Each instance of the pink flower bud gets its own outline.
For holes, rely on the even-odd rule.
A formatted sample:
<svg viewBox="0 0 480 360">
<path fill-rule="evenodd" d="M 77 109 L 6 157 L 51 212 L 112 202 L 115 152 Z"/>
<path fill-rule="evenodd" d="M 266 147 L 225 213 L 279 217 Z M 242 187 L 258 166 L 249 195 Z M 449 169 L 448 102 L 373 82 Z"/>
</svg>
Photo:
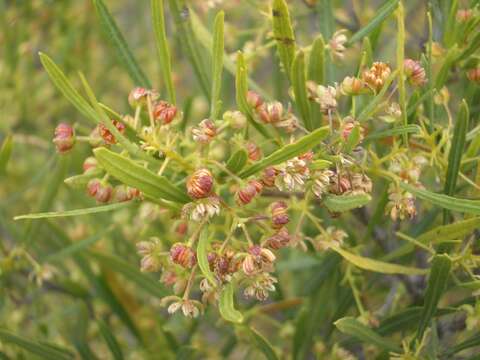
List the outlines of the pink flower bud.
<svg viewBox="0 0 480 360">
<path fill-rule="evenodd" d="M 254 109 L 258 109 L 264 103 L 263 100 L 260 95 L 253 91 L 248 91 L 247 94 L 247 101 L 248 105 L 252 107 Z"/>
<path fill-rule="evenodd" d="M 147 96 L 149 92 L 147 89 L 140 87 L 135 87 L 130 93 L 128 97 L 128 101 L 131 107 L 134 108 L 138 106 L 142 106 L 146 105 L 147 101 Z"/>
<path fill-rule="evenodd" d="M 60 123 L 55 129 L 53 141 L 55 145 L 58 152 L 62 154 L 67 152 L 72 149 L 75 143 L 75 138 L 74 129 L 68 124 L 64 123 Z"/>
<path fill-rule="evenodd" d="M 404 68 L 405 74 L 407 77 L 410 83 L 415 86 L 421 86 L 425 84 L 427 80 L 426 79 L 426 74 L 424 69 L 421 65 L 420 62 L 410 59 L 405 59 L 404 62 Z"/>
<path fill-rule="evenodd" d="M 207 144 L 213 140 L 213 139 L 216 135 L 217 131 L 214 122 L 209 119 L 204 119 L 195 127 L 192 130 L 193 139 L 197 142 L 198 142 L 202 144 Z"/>
<path fill-rule="evenodd" d="M 92 157 L 87 157 L 84 161 L 83 165 L 82 166 L 85 174 L 86 173 L 92 171 L 97 168 L 98 164 L 96 158 Z"/>
<path fill-rule="evenodd" d="M 259 194 L 262 190 L 263 186 L 260 182 L 255 180 L 252 180 L 248 182 L 248 183 L 244 188 L 239 190 L 237 193 L 237 202 L 241 205 L 245 205 L 251 202 L 255 196 Z"/>
<path fill-rule="evenodd" d="M 272 167 L 268 167 L 264 169 L 263 175 L 261 179 L 262 183 L 265 187 L 274 187 L 275 185 L 275 180 L 277 176 L 278 173 L 276 169 Z"/>
<path fill-rule="evenodd" d="M 291 240 L 291 236 L 289 235 L 288 230 L 284 227 L 283 227 L 279 230 L 273 235 L 266 240 L 265 243 L 266 246 L 273 250 L 277 250 L 281 248 L 285 247 L 289 245 Z"/>
<path fill-rule="evenodd" d="M 469 69 L 467 72 L 467 78 L 471 81 L 477 83 L 475 84 L 480 84 L 480 67 L 476 67 L 476 68 Z"/>
</svg>

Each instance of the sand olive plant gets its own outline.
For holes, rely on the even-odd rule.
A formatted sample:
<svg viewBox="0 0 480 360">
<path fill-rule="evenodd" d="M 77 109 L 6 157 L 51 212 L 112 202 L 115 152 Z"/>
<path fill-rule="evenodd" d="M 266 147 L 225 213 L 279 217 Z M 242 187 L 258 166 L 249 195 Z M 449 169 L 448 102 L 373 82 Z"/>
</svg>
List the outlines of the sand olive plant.
<svg viewBox="0 0 480 360">
<path fill-rule="evenodd" d="M 478 102 L 480 98 L 480 13 L 478 1 L 387 1 L 277 0 L 214 1 L 154 0 L 140 10 L 149 17 L 148 35 L 153 39 L 146 58 L 159 66 L 144 65 L 127 43 L 136 21 L 123 28 L 111 13 L 106 0 L 90 2 L 116 66 L 107 80 L 99 82 L 79 62 L 76 73 L 65 73 L 55 53 L 40 51 L 38 59 L 52 84 L 45 85 L 61 93 L 76 113 L 51 128 L 56 164 L 37 211 L 0 224 L 6 239 L 2 244 L 1 275 L 5 300 L 0 351 L 5 358 L 42 358 L 221 359 L 473 359 L 480 351 L 480 242 L 480 130 Z M 0 171 L 7 173 L 15 164 L 15 135 L 5 138 L 0 155 Z M 16 307 L 27 309 L 16 317 L 5 312 Z M 114 80 L 128 75 L 129 89 Z M 50 302 L 49 294 L 57 292 L 67 297 Z M 65 186 L 66 197 L 56 196 L 59 188 Z M 62 315 L 62 322 L 46 321 Z"/>
</svg>

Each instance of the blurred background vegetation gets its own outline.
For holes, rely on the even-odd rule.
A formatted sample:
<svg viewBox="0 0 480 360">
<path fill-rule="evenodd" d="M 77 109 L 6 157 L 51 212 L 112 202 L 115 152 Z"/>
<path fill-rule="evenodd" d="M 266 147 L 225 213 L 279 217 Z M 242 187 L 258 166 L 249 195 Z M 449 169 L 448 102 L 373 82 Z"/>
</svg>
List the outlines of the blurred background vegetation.
<svg viewBox="0 0 480 360">
<path fill-rule="evenodd" d="M 229 354 L 234 358 L 260 358 L 247 344 L 234 347 L 242 336 L 229 327 L 217 327 L 209 322 L 218 319 L 215 314 L 207 314 L 209 320 L 203 321 L 166 316 L 157 301 L 167 292 L 152 285 L 152 277 L 137 277 L 139 257 L 135 253 L 134 243 L 160 233 L 173 238 L 172 231 L 150 205 L 142 205 L 139 211 L 125 210 L 91 216 L 34 222 L 13 222 L 14 215 L 33 212 L 80 208 L 96 205 L 81 191 L 68 188 L 63 182 L 63 178 L 80 173 L 83 160 L 91 152 L 88 147 L 78 147 L 69 157 L 58 157 L 51 140 L 55 126 L 62 121 L 75 123 L 81 133 L 86 122 L 51 83 L 39 60 L 38 51 L 48 53 L 75 84 L 79 84 L 78 71 L 84 72 L 101 101 L 122 114 L 128 111 L 127 95 L 134 85 L 119 64 L 101 29 L 91 1 L 81 0 L 0 0 L 0 144 L 9 134 L 13 134 L 13 152 L 5 175 L 0 175 L 0 248 L 2 252 L 0 286 L 0 326 L 25 337 L 38 340 L 58 356 L 64 350 L 55 350 L 53 343 L 73 348 L 85 359 L 109 358 L 108 341 L 114 335 L 128 359 L 171 359 L 174 353 L 185 358 L 216 358 Z M 248 59 L 251 75 L 272 97 L 281 100 L 288 99 L 288 85 L 281 74 L 271 36 L 267 1 L 256 0 L 196 1 L 189 2 L 204 25 L 211 29 L 216 10 L 224 9 L 226 13 L 226 49 L 233 59 L 236 51 L 242 49 Z M 291 339 L 298 316 L 298 296 L 304 296 L 305 302 L 323 305 L 311 314 L 316 319 L 335 318 L 336 302 L 325 302 L 316 287 L 323 276 L 307 256 L 303 262 L 286 262 L 279 267 L 281 282 L 275 299 L 293 299 L 292 308 L 285 310 L 280 320 L 286 323 L 281 328 L 259 314 L 262 329 L 268 338 L 273 335 L 279 348 L 290 348 L 292 343 L 282 343 L 283 338 Z M 122 0 L 105 0 L 144 71 L 156 88 L 161 88 L 162 82 L 155 51 L 148 1 Z M 195 123 L 204 118 L 209 109 L 182 50 L 167 10 L 167 31 L 171 46 L 177 96 L 186 117 Z M 321 31 L 327 39 L 334 33 L 323 26 L 325 17 L 316 1 L 290 0 L 289 4 L 295 24 L 298 44 L 308 46 Z M 364 26 L 378 10 L 380 1 L 333 1 L 335 9 L 335 30 L 346 28 L 352 33 Z M 405 1 L 407 16 L 407 56 L 418 59 L 427 38 L 425 18 L 426 1 Z M 374 59 L 394 63 L 395 51 L 395 21 L 388 21 L 372 37 L 375 53 Z M 334 329 L 330 320 L 319 332 L 320 324 L 305 324 L 306 333 L 297 334 L 295 345 L 306 355 L 315 339 L 328 339 Z M 346 75 L 356 72 L 360 50 L 359 44 L 347 50 L 345 63 L 333 65 L 334 75 L 329 82 L 340 81 Z M 48 276 L 40 287 L 30 278 L 35 262 L 54 264 L 53 279 Z M 223 94 L 225 110 L 234 106 L 234 77 L 225 72 Z M 70 254 L 59 251 L 75 241 L 85 248 L 91 246 L 102 254 L 116 254 L 108 259 L 72 249 Z M 22 244 L 35 261 L 13 262 L 6 254 Z M 29 354 L 0 343 L 0 358 L 31 358 Z M 434 13 L 436 26 L 445 21 L 442 12 L 443 1 L 437 1 Z M 338 286 L 335 295 L 338 300 L 351 299 L 350 288 Z M 332 276 L 323 289 L 336 286 L 340 279 L 339 270 L 332 270 Z M 461 98 L 467 90 L 460 85 L 451 90 L 452 96 Z M 193 348 L 200 349 L 200 355 L 194 355 Z M 308 314 L 311 308 L 306 306 L 301 309 Z M 378 299 L 374 296 L 369 301 L 374 304 Z M 203 58 L 209 61 L 206 49 Z M 300 313 L 300 320 L 309 321 Z M 215 344 L 211 349 L 203 344 Z"/>
</svg>

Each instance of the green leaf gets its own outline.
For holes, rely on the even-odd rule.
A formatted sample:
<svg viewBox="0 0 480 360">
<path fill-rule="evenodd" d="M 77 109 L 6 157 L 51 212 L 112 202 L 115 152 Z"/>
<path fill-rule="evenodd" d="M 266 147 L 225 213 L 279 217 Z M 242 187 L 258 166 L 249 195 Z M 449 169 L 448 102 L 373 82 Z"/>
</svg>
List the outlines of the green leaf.
<svg viewBox="0 0 480 360">
<path fill-rule="evenodd" d="M 243 149 L 239 149 L 231 155 L 226 164 L 227 169 L 236 174 L 237 173 L 241 170 L 243 169 L 246 164 L 248 159 L 248 155 L 247 151 Z"/>
<path fill-rule="evenodd" d="M 358 31 L 348 40 L 347 45 L 351 45 L 356 42 L 361 40 L 368 35 L 373 31 L 389 16 L 390 16 L 397 7 L 399 0 L 387 0 L 376 12 L 376 14 L 369 22 L 366 26 L 362 28 Z"/>
<path fill-rule="evenodd" d="M 4 140 L 0 149 L 0 175 L 5 175 L 6 173 L 8 163 L 10 159 L 13 147 L 13 136 L 9 134 Z"/>
<path fill-rule="evenodd" d="M 324 84 L 325 78 L 325 43 L 322 35 L 320 35 L 313 41 L 312 47 L 309 58 L 308 73 L 308 79 L 313 81 L 318 84 Z"/>
<path fill-rule="evenodd" d="M 468 46 L 463 50 L 462 51 L 455 60 L 458 61 L 456 62 L 462 61 L 468 58 L 477 51 L 480 46 L 480 32 L 477 32 L 473 39 L 469 42 Z"/>
<path fill-rule="evenodd" d="M 371 196 L 367 194 L 340 195 L 332 195 L 332 194 L 325 197 L 323 203 L 329 211 L 336 212 L 343 212 L 347 211 L 364 206 L 371 201 Z"/>
<path fill-rule="evenodd" d="M 466 141 L 466 134 L 468 130 L 469 114 L 468 106 L 465 100 L 463 100 L 458 113 L 458 119 L 454 128 L 454 133 L 448 159 L 448 165 L 444 190 L 445 195 L 454 195 L 459 172 L 461 163 L 462 155 L 463 155 Z"/>
<path fill-rule="evenodd" d="M 119 258 L 119 257 L 94 251 L 92 251 L 87 254 L 109 270 L 116 272 L 122 275 L 127 279 L 131 281 L 151 295 L 160 298 L 166 296 L 166 291 L 159 281 L 148 275 L 143 273 L 138 270 L 138 266 L 133 265 Z"/>
<path fill-rule="evenodd" d="M 420 318 L 416 336 L 417 339 L 422 339 L 424 332 L 429 325 L 432 318 L 436 311 L 439 300 L 445 289 L 450 271 L 451 267 L 451 261 L 449 257 L 445 255 L 436 255 L 433 259 L 423 306 L 422 314 Z"/>
<path fill-rule="evenodd" d="M 200 233 L 197 248 L 197 256 L 198 264 L 202 273 L 209 282 L 215 287 L 217 286 L 217 282 L 215 276 L 211 270 L 210 271 L 210 266 L 208 260 L 208 247 L 209 241 L 208 232 L 205 226 Z"/>
<path fill-rule="evenodd" d="M 245 327 L 246 330 L 253 345 L 264 354 L 267 359 L 268 360 L 278 360 L 278 358 L 271 344 L 256 330 L 252 327 Z"/>
<path fill-rule="evenodd" d="M 348 261 L 354 265 L 362 269 L 385 274 L 394 274 L 415 275 L 419 275 L 424 274 L 428 271 L 425 269 L 421 269 L 412 267 L 408 267 L 400 265 L 388 263 L 368 258 L 353 254 L 336 246 L 332 247 L 332 251 L 333 250 L 341 255 L 344 259 Z"/>
<path fill-rule="evenodd" d="M 148 79 L 143 72 L 135 59 L 117 25 L 102 0 L 93 0 L 93 3 L 96 9 L 103 30 L 108 37 L 116 52 L 119 60 L 135 84 L 135 85 L 150 88 L 152 87 Z"/>
<path fill-rule="evenodd" d="M 468 213 L 478 215 L 480 215 L 480 200 L 475 200 L 461 199 L 441 194 L 434 193 L 426 190 L 418 189 L 407 184 L 403 182 L 400 182 L 400 186 L 405 190 L 413 194 L 419 198 L 446 209 L 463 213 Z"/>
<path fill-rule="evenodd" d="M 348 137 L 344 146 L 343 150 L 345 153 L 349 153 L 360 143 L 361 139 L 361 134 L 360 125 L 359 127 L 358 125 L 353 128 Z"/>
<path fill-rule="evenodd" d="M 204 25 L 199 17 L 192 8 L 190 10 L 190 15 L 192 26 L 195 30 L 195 35 L 200 43 L 206 50 L 210 51 L 213 47 L 213 36 L 209 31 Z M 236 67 L 235 63 L 228 54 L 224 52 L 223 58 L 224 68 L 234 76 L 235 76 L 236 72 Z M 254 80 L 247 76 L 248 85 L 255 91 L 261 95 L 265 99 L 270 98 L 266 91 L 259 86 Z"/>
<path fill-rule="evenodd" d="M 116 203 L 105 205 L 88 208 L 71 210 L 66 211 L 52 212 L 47 212 L 31 214 L 22 215 L 14 217 L 14 220 L 35 219 L 55 218 L 60 217 L 69 217 L 85 215 L 89 214 L 93 214 L 112 211 L 131 206 L 136 202 L 130 201 L 128 202 Z"/>
<path fill-rule="evenodd" d="M 60 91 L 70 102 L 76 109 L 86 117 L 96 124 L 98 123 L 97 115 L 94 110 L 82 96 L 75 90 L 70 82 L 66 77 L 59 67 L 54 63 L 52 59 L 45 54 L 40 52 L 39 54 L 41 62 L 43 66 L 47 72 L 51 80 L 54 84 Z"/>
<path fill-rule="evenodd" d="M 232 283 L 226 283 L 220 295 L 219 304 L 219 311 L 222 317 L 226 320 L 235 323 L 243 323 L 243 315 L 239 311 L 234 308 L 234 289 Z"/>
<path fill-rule="evenodd" d="M 159 62 L 163 80 L 165 84 L 168 96 L 169 102 L 176 106 L 176 96 L 172 78 L 171 59 L 169 47 L 165 29 L 164 2 L 163 0 L 151 0 L 151 9 L 153 26 Z"/>
<path fill-rule="evenodd" d="M 188 203 L 190 200 L 186 193 L 173 184 L 163 176 L 159 176 L 144 167 L 125 157 L 109 150 L 105 148 L 98 148 L 94 150 L 95 156 L 102 167 L 112 176 L 123 183 L 127 185 L 138 189 L 147 195 L 155 199 L 159 198 L 170 201 L 181 203 Z"/>
<path fill-rule="evenodd" d="M 34 341 L 29 340 L 23 337 L 18 336 L 14 334 L 7 330 L 0 329 L 0 339 L 4 342 L 10 343 L 16 345 L 25 350 L 31 353 L 46 359 L 57 359 L 61 360 L 66 359 L 74 359 L 75 357 L 73 353 L 70 350 L 62 348 L 59 346 L 55 345 L 55 347 L 44 344 Z"/>
<path fill-rule="evenodd" d="M 451 0 L 450 3 L 451 3 L 447 18 L 445 24 L 443 34 L 443 44 L 445 44 L 445 47 L 448 48 L 454 44 L 456 32 L 455 31 L 455 27 L 457 23 L 456 18 L 458 7 L 458 0 Z"/>
<path fill-rule="evenodd" d="M 113 357 L 113 359 L 118 360 L 123 360 L 124 358 L 123 353 L 119 344 L 113 333 L 108 325 L 102 320 L 98 318 L 97 322 L 98 328 Z"/>
<path fill-rule="evenodd" d="M 464 341 L 454 345 L 449 349 L 447 350 L 445 354 L 445 358 L 452 358 L 452 355 L 469 348 L 474 347 L 480 346 L 480 334 L 476 334 Z M 468 358 L 471 360 L 478 359 L 476 358 Z"/>
<path fill-rule="evenodd" d="M 86 188 L 85 187 L 91 179 L 101 176 L 103 172 L 101 169 L 97 168 L 95 169 L 91 169 L 86 173 L 72 176 L 64 180 L 64 183 L 73 188 L 82 189 Z"/>
<path fill-rule="evenodd" d="M 310 168 L 312 170 L 321 170 L 326 169 L 333 165 L 334 164 L 330 161 L 321 159 L 319 160 L 315 160 L 311 163 Z"/>
<path fill-rule="evenodd" d="M 192 28 L 190 17 L 190 10 L 184 0 L 169 0 L 169 5 L 181 43 L 192 66 L 198 80 L 201 88 L 207 99 L 210 99 L 210 81 L 206 71 L 206 67 L 202 61 L 203 57 L 198 46 L 199 45 Z"/>
<path fill-rule="evenodd" d="M 259 123 L 254 120 L 252 112 L 246 98 L 248 90 L 247 73 L 247 69 L 243 54 L 239 51 L 237 54 L 237 67 L 235 83 L 236 87 L 236 102 L 238 107 L 243 114 L 247 117 L 249 124 L 253 126 L 256 130 L 266 138 L 270 139 L 271 137 L 266 129 L 263 125 Z"/>
<path fill-rule="evenodd" d="M 418 125 L 402 125 L 391 129 L 378 131 L 373 132 L 367 136 L 364 140 L 364 142 L 392 136 L 396 136 L 401 135 L 407 133 L 419 133 L 421 129 Z"/>
<path fill-rule="evenodd" d="M 222 83 L 223 60 L 224 52 L 224 11 L 219 11 L 215 18 L 213 38 L 212 59 L 212 80 L 211 103 L 211 112 L 210 116 L 213 121 L 218 118 L 221 109 L 219 108 L 221 87 Z"/>
<path fill-rule="evenodd" d="M 436 244 L 444 241 L 456 239 L 461 239 L 480 227 L 480 217 L 476 217 L 465 220 L 463 220 L 450 224 L 439 226 L 417 237 L 417 241 L 423 244 Z M 415 245 L 411 243 L 406 243 L 384 257 L 384 260 L 388 261 L 405 255 L 411 252 L 415 249 Z"/>
<path fill-rule="evenodd" d="M 255 174 L 269 166 L 277 165 L 296 156 L 303 154 L 317 145 L 329 134 L 329 127 L 322 127 L 301 138 L 301 139 L 294 143 L 286 145 L 252 165 L 243 170 L 239 175 L 242 179 Z"/>
<path fill-rule="evenodd" d="M 346 317 L 336 321 L 334 324 L 340 331 L 344 333 L 352 336 L 359 339 L 367 344 L 372 344 L 382 349 L 389 351 L 400 352 L 400 348 L 394 343 L 389 340 L 384 338 L 371 329 L 365 325 L 361 323 L 354 318 L 350 317 Z"/>
<path fill-rule="evenodd" d="M 298 107 L 300 113 L 304 123 L 306 129 L 310 131 L 313 130 L 313 122 L 311 112 L 310 104 L 308 100 L 307 93 L 306 83 L 305 62 L 304 55 L 303 51 L 299 51 L 295 57 L 291 70 L 291 75 L 293 90 L 295 98 L 295 102 Z"/>
<path fill-rule="evenodd" d="M 288 7 L 285 0 L 273 0 L 272 7 L 273 36 L 276 41 L 278 54 L 287 76 L 290 80 L 290 69 L 291 69 L 295 54 L 295 40 Z"/>
</svg>

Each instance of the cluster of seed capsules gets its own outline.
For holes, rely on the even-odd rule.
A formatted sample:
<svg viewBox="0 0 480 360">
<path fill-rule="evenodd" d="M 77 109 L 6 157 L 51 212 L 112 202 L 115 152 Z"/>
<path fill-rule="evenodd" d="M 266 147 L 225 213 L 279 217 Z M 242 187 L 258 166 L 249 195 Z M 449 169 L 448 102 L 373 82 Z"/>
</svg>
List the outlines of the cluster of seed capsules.
<svg viewBox="0 0 480 360">
<path fill-rule="evenodd" d="M 273 275 L 277 250 L 289 246 L 295 246 L 305 240 L 301 233 L 290 234 L 289 229 L 288 201 L 266 199 L 313 196 L 319 201 L 328 194 L 343 195 L 372 193 L 372 182 L 357 164 L 355 157 L 342 153 L 342 146 L 348 139 L 354 128 L 358 127 L 362 139 L 364 128 L 352 117 L 339 118 L 337 110 L 337 98 L 342 95 L 354 95 L 379 92 L 391 74 L 388 64 L 376 62 L 359 77 L 346 77 L 339 86 L 325 86 L 307 83 L 310 100 L 317 103 L 322 113 L 328 118 L 333 138 L 337 139 L 329 149 L 336 157 L 337 163 L 316 167 L 316 154 L 310 151 L 278 165 L 267 167 L 258 174 L 246 180 L 230 177 L 235 184 L 227 188 L 234 195 L 227 198 L 216 188 L 225 185 L 217 183 L 214 169 L 203 165 L 188 175 L 185 185 L 191 201 L 183 206 L 174 236 L 189 239 L 166 247 L 165 242 L 158 239 L 139 242 L 137 246 L 141 258 L 141 271 L 162 273 L 161 282 L 172 287 L 176 295 L 166 297 L 163 301 L 171 314 L 181 309 L 186 316 L 197 316 L 207 303 L 217 303 L 222 284 L 233 281 L 241 287 L 246 297 L 265 300 L 270 292 L 275 290 L 276 279 Z M 169 132 L 182 115 L 174 105 L 160 99 L 155 91 L 136 87 L 129 95 L 129 102 L 135 111 L 135 117 L 128 116 L 111 121 L 119 133 L 125 133 L 127 124 L 142 140 L 141 147 L 147 151 L 156 145 L 150 141 L 150 135 L 158 131 Z M 257 121 L 284 131 L 292 137 L 295 131 L 304 131 L 289 105 L 286 109 L 279 101 L 265 102 L 256 92 L 248 91 L 247 101 Z M 112 187 L 109 182 L 109 176 L 97 177 L 102 172 L 93 156 L 84 161 L 84 174 L 96 174 L 87 184 L 87 193 L 101 203 L 142 199 L 141 191 L 122 184 Z M 199 271 L 196 246 L 201 230 L 224 214 L 234 219 L 231 233 L 221 241 L 212 241 L 208 254 L 208 264 L 217 281 L 217 286 L 213 286 Z M 235 130 L 245 128 L 248 119 L 240 111 L 225 111 L 220 128 L 212 119 L 204 119 L 190 130 L 192 141 L 199 145 L 198 157 L 203 157 L 202 147 L 212 143 L 226 127 Z M 55 130 L 54 142 L 59 153 L 66 153 L 74 146 L 76 139 L 73 127 L 61 123 Z M 411 216 L 415 211 L 408 195 L 400 193 L 390 198 L 390 212 L 392 217 Z M 102 124 L 95 127 L 87 139 L 92 146 L 111 146 L 117 143 L 115 136 Z M 405 73 L 412 84 L 419 86 L 425 83 L 425 72 L 417 61 L 405 60 Z M 347 233 L 334 228 L 329 228 L 319 237 L 322 244 L 330 242 L 340 243 Z M 263 156 L 262 148 L 252 141 L 245 140 L 244 145 L 250 162 L 259 161 Z M 259 240 L 252 240 L 247 227 L 252 223 L 258 224 L 262 234 Z M 151 126 L 142 126 L 138 114 L 142 108 L 148 112 Z M 263 202 L 255 202 L 255 209 L 250 208 L 248 218 L 238 216 L 248 205 L 260 197 Z M 202 301 L 192 300 L 191 289 L 198 283 Z M 238 241 L 234 235 L 240 231 L 246 241 Z M 409 174 L 418 180 L 417 167 Z M 313 244 L 318 250 L 323 246 Z M 227 171 L 223 166 L 218 172 Z M 260 196 L 267 193 L 268 197 Z"/>
</svg>

